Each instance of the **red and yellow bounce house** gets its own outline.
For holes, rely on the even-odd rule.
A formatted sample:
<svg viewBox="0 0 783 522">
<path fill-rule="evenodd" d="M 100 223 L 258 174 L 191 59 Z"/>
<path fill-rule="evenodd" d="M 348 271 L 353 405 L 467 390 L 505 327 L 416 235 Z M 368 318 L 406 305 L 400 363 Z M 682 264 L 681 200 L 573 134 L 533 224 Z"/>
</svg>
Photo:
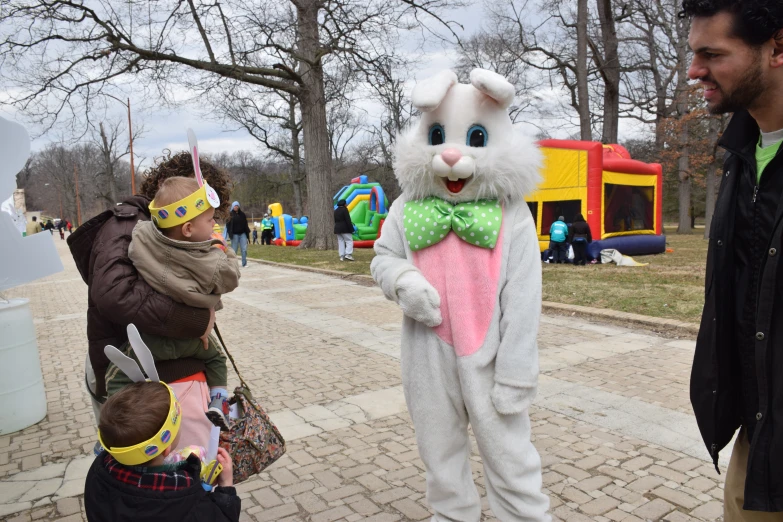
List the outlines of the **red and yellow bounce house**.
<svg viewBox="0 0 783 522">
<path fill-rule="evenodd" d="M 660 164 L 650 164 L 632 159 L 627 150 L 619 145 L 605 145 L 595 142 L 560 140 L 544 140 L 539 143 L 545 156 L 542 179 L 537 191 L 526 199 L 536 222 L 541 252 L 549 247 L 549 231 L 552 224 L 561 214 L 569 225 L 581 213 L 591 228 L 593 241 L 588 248 L 590 258 L 599 258 L 602 249 L 615 249 L 626 255 L 645 255 L 665 252 L 666 240 L 663 234 L 662 211 L 662 168 Z"/>
</svg>

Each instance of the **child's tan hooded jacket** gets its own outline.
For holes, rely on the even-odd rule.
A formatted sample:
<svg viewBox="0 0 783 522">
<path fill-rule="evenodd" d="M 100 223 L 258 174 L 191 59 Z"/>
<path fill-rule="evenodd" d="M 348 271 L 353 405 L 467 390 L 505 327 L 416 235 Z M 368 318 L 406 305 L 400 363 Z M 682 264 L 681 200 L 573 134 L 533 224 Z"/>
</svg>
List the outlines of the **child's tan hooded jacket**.
<svg viewBox="0 0 783 522">
<path fill-rule="evenodd" d="M 214 246 L 220 241 L 188 242 L 174 240 L 167 237 L 150 221 L 139 221 L 132 232 L 132 240 L 129 247 L 128 254 L 136 269 L 146 282 L 158 292 L 169 296 L 176 301 L 194 307 L 219 309 L 220 295 L 233 291 L 238 285 L 240 272 L 234 251 L 228 248 L 224 251 Z"/>
</svg>

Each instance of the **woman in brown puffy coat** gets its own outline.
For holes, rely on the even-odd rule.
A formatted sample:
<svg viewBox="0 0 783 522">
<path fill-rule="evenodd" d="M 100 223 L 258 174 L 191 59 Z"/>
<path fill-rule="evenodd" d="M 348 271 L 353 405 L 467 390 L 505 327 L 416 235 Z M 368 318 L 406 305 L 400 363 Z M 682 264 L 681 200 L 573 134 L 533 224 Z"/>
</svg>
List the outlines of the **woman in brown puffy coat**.
<svg viewBox="0 0 783 522">
<path fill-rule="evenodd" d="M 147 173 L 139 194 L 131 196 L 123 202 L 86 222 L 68 237 L 67 242 L 80 273 L 88 288 L 87 333 L 89 347 L 85 367 L 85 380 L 92 399 L 96 422 L 106 395 L 105 373 L 110 364 L 103 351 L 106 344 L 120 347 L 127 342 L 126 326 L 131 322 L 143 333 L 179 338 L 201 338 L 205 344 L 214 324 L 214 310 L 190 307 L 176 302 L 167 296 L 156 292 L 140 277 L 128 256 L 131 233 L 138 220 L 150 220 L 149 205 L 160 183 L 173 176 L 194 177 L 192 158 L 187 151 L 163 159 Z M 171 383 L 197 375 L 205 370 L 203 362 L 194 358 L 158 362 L 156 366 L 161 380 Z M 216 217 L 226 218 L 230 198 L 231 182 L 227 174 L 202 159 L 200 165 L 204 178 L 218 193 L 222 204 L 216 211 Z"/>
</svg>

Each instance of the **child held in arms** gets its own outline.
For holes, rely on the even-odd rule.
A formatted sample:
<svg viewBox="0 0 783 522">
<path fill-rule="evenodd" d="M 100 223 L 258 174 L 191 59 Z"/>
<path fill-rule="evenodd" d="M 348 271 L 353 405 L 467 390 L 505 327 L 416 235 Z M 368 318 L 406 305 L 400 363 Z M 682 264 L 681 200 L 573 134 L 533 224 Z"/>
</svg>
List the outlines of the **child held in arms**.
<svg viewBox="0 0 783 522">
<path fill-rule="evenodd" d="M 223 469 L 217 476 L 217 487 L 209 493 L 202 483 L 201 459 L 193 453 L 184 460 L 172 463 L 172 448 L 176 446 L 181 422 L 181 407 L 170 387 L 160 382 L 138 382 L 129 385 L 110 397 L 102 408 L 99 425 L 99 438 L 105 450 L 100 453 L 91 466 L 85 482 L 85 508 L 88 522 L 145 520 L 165 522 L 178 521 L 196 522 L 203 521 L 239 521 L 241 502 L 233 486 L 233 467 L 230 455 L 219 447 L 216 459 Z"/>
<path fill-rule="evenodd" d="M 170 177 L 161 184 L 150 206 L 152 221 L 139 221 L 133 231 L 128 256 L 144 280 L 158 292 L 169 296 L 176 301 L 193 307 L 221 309 L 220 296 L 235 289 L 238 285 L 240 273 L 234 252 L 226 247 L 221 235 L 213 232 L 215 208 L 219 206 L 218 196 L 205 182 L 203 186 L 194 178 Z M 210 388 L 210 402 L 207 415 L 214 424 L 227 430 L 229 407 L 228 400 L 226 359 L 211 336 L 207 349 L 200 339 L 178 339 L 144 335 L 144 340 L 156 360 L 168 360 L 194 357 L 205 362 L 207 384 Z"/>
</svg>

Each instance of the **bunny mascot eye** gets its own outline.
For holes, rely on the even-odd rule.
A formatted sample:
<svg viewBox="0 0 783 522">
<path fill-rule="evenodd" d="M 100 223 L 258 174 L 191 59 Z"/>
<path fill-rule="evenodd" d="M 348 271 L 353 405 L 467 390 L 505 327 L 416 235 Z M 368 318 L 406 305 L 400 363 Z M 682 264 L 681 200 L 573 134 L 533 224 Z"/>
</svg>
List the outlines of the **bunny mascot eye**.
<svg viewBox="0 0 783 522">
<path fill-rule="evenodd" d="M 485 128 L 481 125 L 472 125 L 468 131 L 467 135 L 466 144 L 471 147 L 483 147 L 487 146 L 488 138 L 488 134 Z"/>
<path fill-rule="evenodd" d="M 428 140 L 429 144 L 434 146 L 443 144 L 445 141 L 445 131 L 440 124 L 435 124 L 430 127 L 428 135 Z"/>
</svg>

